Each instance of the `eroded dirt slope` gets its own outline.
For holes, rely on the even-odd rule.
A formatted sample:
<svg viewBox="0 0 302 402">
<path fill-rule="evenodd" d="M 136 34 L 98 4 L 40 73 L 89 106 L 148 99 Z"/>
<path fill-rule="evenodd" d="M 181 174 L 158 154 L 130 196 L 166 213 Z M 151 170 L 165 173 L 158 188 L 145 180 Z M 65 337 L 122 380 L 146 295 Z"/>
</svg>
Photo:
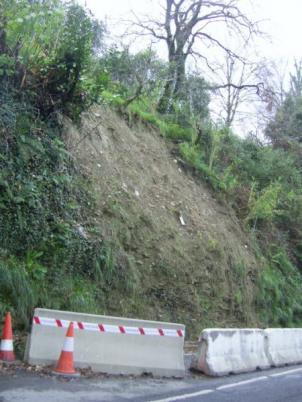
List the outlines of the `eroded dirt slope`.
<svg viewBox="0 0 302 402">
<path fill-rule="evenodd" d="M 182 167 L 158 132 L 142 123 L 132 122 L 131 126 L 120 116 L 108 108 L 96 106 L 83 116 L 79 129 L 66 120 L 65 126 L 67 144 L 77 163 L 93 182 L 97 199 L 96 222 L 105 238 L 112 242 L 118 265 L 118 281 L 125 281 L 125 291 L 118 284 L 107 302 L 106 313 L 133 316 L 144 318 L 184 322 L 193 338 L 204 326 L 255 325 L 257 321 L 254 304 L 256 295 L 257 264 L 248 238 L 233 213 L 215 200 L 206 186 Z"/>
</svg>

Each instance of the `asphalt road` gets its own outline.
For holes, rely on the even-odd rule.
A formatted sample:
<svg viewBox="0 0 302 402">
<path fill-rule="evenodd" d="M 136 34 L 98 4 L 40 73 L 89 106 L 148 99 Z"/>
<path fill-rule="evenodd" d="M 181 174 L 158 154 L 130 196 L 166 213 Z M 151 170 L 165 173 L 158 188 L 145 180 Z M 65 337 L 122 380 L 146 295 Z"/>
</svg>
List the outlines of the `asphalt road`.
<svg viewBox="0 0 302 402">
<path fill-rule="evenodd" d="M 302 368 L 296 369 L 292 368 L 274 373 L 267 374 L 263 372 L 256 377 L 246 378 L 241 377 L 237 382 L 236 377 L 232 377 L 232 381 L 227 380 L 226 383 L 218 385 L 212 383 L 212 387 L 195 387 L 185 393 L 179 393 L 173 396 L 169 395 L 156 399 L 152 399 L 152 402 L 171 402 L 175 401 L 194 402 L 200 401 L 209 402 L 298 402 L 302 402 Z"/>
<path fill-rule="evenodd" d="M 294 366 L 279 369 L 241 375 L 236 375 L 215 379 L 202 376 L 188 376 L 183 380 L 143 378 L 103 377 L 89 379 L 85 378 L 75 379 L 71 381 L 49 376 L 41 376 L 20 370 L 12 374 L 0 375 L 0 402 L 111 402 L 124 402 L 128 401 L 139 402 L 172 402 L 176 401 L 195 402 L 302 402 L 302 366 Z"/>
</svg>

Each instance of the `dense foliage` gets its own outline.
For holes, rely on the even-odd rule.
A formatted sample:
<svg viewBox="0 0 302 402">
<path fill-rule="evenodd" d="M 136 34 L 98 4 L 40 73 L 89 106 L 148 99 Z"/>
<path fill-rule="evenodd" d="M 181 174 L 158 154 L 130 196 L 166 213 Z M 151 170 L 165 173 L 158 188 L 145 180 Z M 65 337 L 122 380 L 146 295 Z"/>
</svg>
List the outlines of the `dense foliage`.
<svg viewBox="0 0 302 402">
<path fill-rule="evenodd" d="M 96 83 L 90 85 L 89 70 L 93 57 L 93 49 L 103 33 L 102 26 L 93 21 L 84 9 L 71 2 L 62 5 L 58 0 L 48 2 L 2 1 L 1 8 L 5 12 L 0 17 L 0 172 L 0 316 L 8 308 L 12 311 L 19 325 L 27 326 L 33 307 L 37 306 L 94 311 L 105 304 L 105 295 L 112 285 L 112 277 L 116 268 L 111 254 L 111 248 L 96 231 L 92 223 L 94 199 L 86 180 L 77 170 L 63 142 L 60 121 L 63 113 L 76 118 L 79 112 L 94 100 Z"/>
</svg>

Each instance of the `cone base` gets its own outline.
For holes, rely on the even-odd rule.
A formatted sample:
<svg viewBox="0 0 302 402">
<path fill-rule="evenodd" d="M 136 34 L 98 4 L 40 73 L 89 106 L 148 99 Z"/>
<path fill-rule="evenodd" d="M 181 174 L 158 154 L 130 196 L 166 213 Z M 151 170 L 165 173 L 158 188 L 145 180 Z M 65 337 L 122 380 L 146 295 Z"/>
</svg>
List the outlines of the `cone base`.
<svg viewBox="0 0 302 402">
<path fill-rule="evenodd" d="M 0 361 L 9 362 L 14 362 L 16 360 L 14 352 L 10 351 L 0 351 Z"/>
<path fill-rule="evenodd" d="M 69 373 L 54 371 L 52 371 L 51 374 L 55 376 L 58 376 L 70 378 L 76 378 L 80 377 L 81 374 L 79 372 Z"/>
</svg>

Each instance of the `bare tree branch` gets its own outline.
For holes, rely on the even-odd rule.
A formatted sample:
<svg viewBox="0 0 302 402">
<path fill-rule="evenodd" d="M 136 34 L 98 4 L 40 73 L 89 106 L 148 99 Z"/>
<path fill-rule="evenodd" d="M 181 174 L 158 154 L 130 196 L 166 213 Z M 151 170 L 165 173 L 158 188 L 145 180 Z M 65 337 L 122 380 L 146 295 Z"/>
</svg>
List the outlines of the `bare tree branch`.
<svg viewBox="0 0 302 402">
<path fill-rule="evenodd" d="M 135 17 L 135 21 L 132 22 L 132 26 L 139 29 L 142 34 L 146 34 L 166 43 L 168 52 L 169 72 L 162 97 L 158 106 L 158 110 L 162 112 L 166 112 L 172 98 L 177 97 L 181 90 L 185 77 L 185 67 L 188 56 L 198 57 L 207 63 L 206 65 L 211 68 L 207 55 L 203 48 L 212 45 L 234 58 L 242 60 L 242 57 L 225 43 L 209 29 L 210 25 L 217 24 L 222 24 L 231 32 L 235 33 L 245 44 L 255 34 L 259 31 L 257 23 L 252 22 L 239 8 L 239 0 L 222 0 L 218 1 L 212 0 L 160 0 L 161 4 L 165 4 L 163 9 L 164 14 L 161 19 L 153 19 L 149 17 L 141 18 Z M 136 35 L 140 33 L 135 32 Z"/>
<path fill-rule="evenodd" d="M 238 85 L 231 83 L 229 83 L 221 85 L 215 85 L 207 87 L 207 89 L 214 90 L 227 88 L 231 88 L 230 87 L 238 90 L 249 89 L 254 89 L 256 90 L 256 94 L 260 96 L 261 91 L 262 87 L 263 89 L 264 83 L 260 82 L 262 83 L 252 84 L 248 84 Z"/>
<path fill-rule="evenodd" d="M 209 89 L 214 91 L 218 97 L 218 101 L 223 111 L 223 120 L 227 126 L 231 126 L 236 116 L 240 114 L 239 108 L 247 108 L 246 101 L 256 100 L 260 101 L 265 91 L 265 83 L 259 80 L 259 65 L 252 63 L 245 63 L 229 54 L 227 53 L 223 64 L 216 65 L 216 70 L 214 74 L 214 84 L 209 86 Z"/>
</svg>

